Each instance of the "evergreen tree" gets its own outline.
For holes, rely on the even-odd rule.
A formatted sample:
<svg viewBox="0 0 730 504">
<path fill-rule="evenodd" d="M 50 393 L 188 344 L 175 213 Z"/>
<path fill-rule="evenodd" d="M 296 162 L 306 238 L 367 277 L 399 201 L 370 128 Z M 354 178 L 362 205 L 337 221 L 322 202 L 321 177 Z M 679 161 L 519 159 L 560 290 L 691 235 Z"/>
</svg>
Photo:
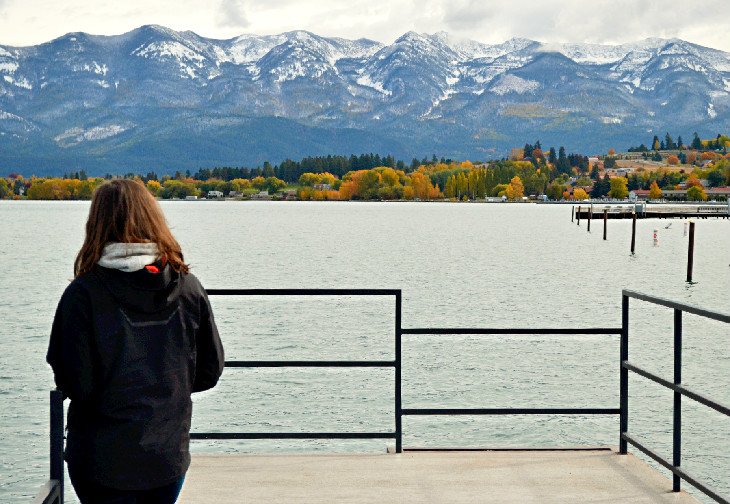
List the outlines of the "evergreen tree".
<svg viewBox="0 0 730 504">
<path fill-rule="evenodd" d="M 557 164 L 557 168 L 558 172 L 563 173 L 570 174 L 570 164 L 565 153 L 565 149 L 562 145 L 559 149 Z"/>
<path fill-rule="evenodd" d="M 697 133 L 698 132 L 694 132 L 694 135 L 693 140 L 691 144 L 692 148 L 696 150 L 701 150 L 702 148 L 702 143 L 700 138 Z"/>
<path fill-rule="evenodd" d="M 548 158 L 549 163 L 555 166 L 555 165 L 557 161 L 557 155 L 554 147 L 550 147 Z"/>
<path fill-rule="evenodd" d="M 659 141 L 658 136 L 655 135 L 652 141 L 652 150 L 656 151 L 660 150 L 661 146 Z"/>
<path fill-rule="evenodd" d="M 672 150 L 676 149 L 676 145 L 668 132 L 667 132 L 665 136 L 665 139 L 664 144 L 666 149 L 668 150 Z"/>
<path fill-rule="evenodd" d="M 676 147 L 681 150 L 682 149 L 684 148 L 683 141 L 681 136 L 682 135 L 678 136 Z"/>
</svg>

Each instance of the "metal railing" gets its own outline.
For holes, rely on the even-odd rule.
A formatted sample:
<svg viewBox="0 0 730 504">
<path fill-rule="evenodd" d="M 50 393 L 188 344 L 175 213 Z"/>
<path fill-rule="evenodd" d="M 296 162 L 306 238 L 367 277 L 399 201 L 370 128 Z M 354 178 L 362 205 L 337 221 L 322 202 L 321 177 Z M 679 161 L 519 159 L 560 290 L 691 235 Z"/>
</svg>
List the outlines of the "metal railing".
<svg viewBox="0 0 730 504">
<path fill-rule="evenodd" d="M 682 395 L 729 417 L 730 407 L 708 398 L 682 385 L 682 313 L 688 313 L 730 324 L 730 316 L 684 304 L 624 289 L 622 293 L 622 315 L 620 396 L 621 400 L 620 431 L 620 443 L 619 450 L 622 455 L 627 453 L 628 443 L 633 446 L 673 473 L 673 491 L 678 492 L 680 488 L 680 480 L 684 480 L 717 502 L 724 504 L 730 504 L 730 502 L 716 491 L 681 469 Z M 669 308 L 674 310 L 674 335 L 673 339 L 674 361 L 673 380 L 666 380 L 634 364 L 629 361 L 629 298 L 631 298 Z M 628 383 L 629 371 L 637 374 L 673 391 L 673 454 L 671 463 L 646 446 L 628 433 Z"/>
<path fill-rule="evenodd" d="M 51 390 L 50 395 L 50 479 L 44 483 L 39 492 L 35 497 L 34 504 L 63 504 L 64 500 L 64 458 L 63 454 L 64 448 L 64 408 L 63 404 L 64 398 L 63 393 L 59 390 Z"/>
<path fill-rule="evenodd" d="M 620 415 L 620 408 L 403 408 L 401 384 L 402 364 L 402 336 L 407 335 L 451 335 L 455 334 L 472 335 L 513 335 L 536 334 L 569 335 L 621 334 L 621 328 L 471 328 L 402 328 L 402 291 L 393 289 L 209 289 L 208 295 L 215 296 L 393 296 L 395 301 L 395 352 L 393 361 L 227 361 L 225 366 L 250 368 L 263 367 L 393 367 L 395 372 L 394 409 L 394 432 L 318 432 L 314 433 L 292 432 L 279 432 L 191 433 L 191 439 L 363 439 L 388 438 L 395 439 L 395 451 L 400 454 L 403 450 L 403 440 L 402 417 L 412 415 L 429 416 L 442 415 Z"/>
<path fill-rule="evenodd" d="M 718 502 L 729 503 L 720 495 L 679 468 L 681 456 L 681 395 L 687 396 L 726 415 L 730 415 L 730 409 L 682 386 L 681 381 L 681 313 L 686 312 L 729 323 L 729 316 L 625 290 L 622 294 L 622 328 L 402 328 L 402 291 L 398 289 L 208 289 L 209 296 L 392 296 L 395 302 L 394 355 L 393 360 L 283 360 L 225 361 L 226 368 L 283 368 L 287 367 L 306 368 L 314 367 L 341 368 L 394 368 L 394 430 L 385 432 L 192 432 L 192 440 L 291 439 L 394 439 L 397 454 L 403 451 L 402 416 L 478 415 L 618 415 L 620 420 L 620 454 L 627 454 L 627 443 L 631 444 L 671 471 L 674 478 L 673 490 L 678 491 L 680 478 L 685 480 Z M 437 335 L 541 335 L 620 335 L 620 408 L 402 408 L 402 336 Z M 671 383 L 628 362 L 629 297 L 669 307 L 675 309 L 675 380 Z M 674 459 L 671 465 L 628 434 L 628 371 L 635 372 L 675 391 L 674 442 Z M 35 503 L 63 504 L 63 397 L 60 391 L 51 391 L 51 479 L 42 488 Z M 426 448 L 431 451 L 443 448 Z"/>
<path fill-rule="evenodd" d="M 325 367 L 329 368 L 342 367 L 393 368 L 395 373 L 395 412 L 394 419 L 395 427 L 393 432 L 268 432 L 191 433 L 191 439 L 396 439 L 397 450 L 401 452 L 402 432 L 401 414 L 397 413 L 401 410 L 401 350 L 400 346 L 401 304 L 401 290 L 389 289 L 207 289 L 208 296 L 393 296 L 395 303 L 395 356 L 393 360 L 379 361 L 372 360 L 360 361 L 329 360 L 249 361 L 226 361 L 226 367 L 243 368 Z"/>
</svg>

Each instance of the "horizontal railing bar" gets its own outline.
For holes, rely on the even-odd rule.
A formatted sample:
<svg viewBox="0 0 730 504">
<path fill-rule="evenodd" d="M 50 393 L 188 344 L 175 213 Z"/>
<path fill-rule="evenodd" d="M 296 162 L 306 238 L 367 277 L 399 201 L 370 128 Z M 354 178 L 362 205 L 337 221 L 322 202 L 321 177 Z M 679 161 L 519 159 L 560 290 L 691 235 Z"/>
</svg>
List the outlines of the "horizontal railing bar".
<svg viewBox="0 0 730 504">
<path fill-rule="evenodd" d="M 673 389 L 674 383 L 658 376 L 637 366 L 633 364 L 628 361 L 623 361 L 622 364 L 623 367 L 638 374 L 667 388 Z"/>
<path fill-rule="evenodd" d="M 620 414 L 620 408 L 409 408 L 401 410 L 402 415 L 616 415 Z"/>
<path fill-rule="evenodd" d="M 380 433 L 382 432 L 367 432 L 355 433 L 333 432 L 308 433 L 300 432 L 274 432 L 242 433 L 238 432 L 228 433 L 191 433 L 190 438 L 194 440 L 233 440 L 256 439 L 378 439 L 395 438 L 396 434 L 393 432 Z"/>
<path fill-rule="evenodd" d="M 673 473 L 689 483 L 716 501 L 722 504 L 730 504 L 730 501 L 724 498 L 713 489 L 701 483 L 696 479 L 678 467 L 675 467 L 666 460 L 641 444 L 640 442 L 628 434 L 622 433 L 620 437 L 642 452 Z"/>
<path fill-rule="evenodd" d="M 482 335 L 497 334 L 508 335 L 512 334 L 516 335 L 520 334 L 533 335 L 539 334 L 558 335 L 558 334 L 571 335 L 608 334 L 620 335 L 622 328 L 514 328 L 403 328 L 401 334 L 418 334 L 422 335 L 431 334 L 454 335 Z"/>
<path fill-rule="evenodd" d="M 460 447 L 444 448 L 411 447 L 407 448 L 403 448 L 403 451 L 420 452 L 500 452 L 567 452 L 600 451 L 613 451 L 610 447 L 521 447 Z"/>
<path fill-rule="evenodd" d="M 730 323 L 730 315 L 705 309 L 690 305 L 673 301 L 658 297 L 645 294 L 630 290 L 622 290 L 623 295 L 640 300 L 656 304 L 674 309 L 678 309 L 684 312 L 701 316 L 722 322 Z"/>
<path fill-rule="evenodd" d="M 395 367 L 395 361 L 299 361 L 292 360 L 288 361 L 225 361 L 225 367 L 248 368 L 253 368 L 262 367 L 269 368 L 292 367 L 385 367 Z"/>
<path fill-rule="evenodd" d="M 60 481 L 53 479 L 51 480 L 47 480 L 41 487 L 38 493 L 34 499 L 33 504 L 51 504 L 55 502 L 60 502 Z"/>
<path fill-rule="evenodd" d="M 684 396 L 694 400 L 727 416 L 730 416 L 730 407 L 708 398 L 682 385 L 677 385 L 670 381 L 660 377 L 633 364 L 625 360 L 622 364 L 623 367 L 640 375 L 665 387 L 679 393 Z"/>
<path fill-rule="evenodd" d="M 245 296 L 339 296 L 343 295 L 362 296 L 394 296 L 401 292 L 399 289 L 348 289 L 344 288 L 302 289 L 289 289 L 283 288 L 261 289 L 224 289 L 206 289 L 207 295 L 238 296 L 238 295 Z"/>
</svg>

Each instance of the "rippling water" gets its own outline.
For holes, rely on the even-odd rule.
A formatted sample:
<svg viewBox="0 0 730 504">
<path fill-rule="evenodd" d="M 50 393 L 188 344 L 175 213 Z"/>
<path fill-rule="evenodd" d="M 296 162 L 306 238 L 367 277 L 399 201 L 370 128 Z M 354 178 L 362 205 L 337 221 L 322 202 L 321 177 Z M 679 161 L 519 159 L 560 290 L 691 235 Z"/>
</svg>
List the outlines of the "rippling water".
<svg viewBox="0 0 730 504">
<path fill-rule="evenodd" d="M 267 202 L 162 202 L 163 209 L 196 274 L 207 288 L 332 287 L 403 289 L 403 327 L 620 327 L 621 288 L 629 288 L 730 313 L 730 220 L 697 221 L 694 284 L 685 284 L 687 240 L 683 221 L 637 221 L 637 255 L 629 255 L 630 221 L 609 221 L 608 241 L 602 241 L 602 223 L 594 221 L 592 234 L 570 222 L 568 206 L 559 205 Z M 72 261 L 82 241 L 88 202 L 0 202 L 2 281 L 0 285 L 0 317 L 3 345 L 0 354 L 0 501 L 29 500 L 47 476 L 47 397 L 53 378 L 43 359 L 56 302 L 72 276 Z M 405 336 L 403 343 L 403 407 L 618 407 L 618 336 Z M 391 369 L 228 369 L 216 390 L 195 396 L 194 431 L 389 431 L 393 429 L 393 374 Z M 213 305 L 229 359 L 393 359 L 393 298 L 303 298 L 213 298 Z M 618 444 L 618 417 L 514 417 L 404 417 L 404 446 L 558 446 Z M 683 436 L 685 469 L 730 494 L 730 419 L 685 399 Z M 684 382 L 727 404 L 730 400 L 730 349 L 727 326 L 687 315 L 685 319 Z M 632 301 L 630 359 L 666 377 L 672 377 L 672 311 Z M 672 393 L 633 374 L 630 383 L 630 431 L 671 458 Z M 387 440 L 364 441 L 306 441 L 194 442 L 194 451 L 384 451 Z M 651 234 L 656 227 L 660 243 L 655 247 Z"/>
</svg>

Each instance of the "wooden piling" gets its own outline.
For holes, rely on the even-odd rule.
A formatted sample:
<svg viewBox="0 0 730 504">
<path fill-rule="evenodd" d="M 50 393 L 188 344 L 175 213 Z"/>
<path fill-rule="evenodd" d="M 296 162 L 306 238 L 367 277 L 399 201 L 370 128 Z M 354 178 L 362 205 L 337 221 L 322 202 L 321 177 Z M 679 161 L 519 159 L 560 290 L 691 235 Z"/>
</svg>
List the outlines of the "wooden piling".
<svg viewBox="0 0 730 504">
<path fill-rule="evenodd" d="M 635 247 L 636 225 L 636 213 L 634 213 L 632 217 L 632 226 L 631 247 L 631 254 L 633 255 L 635 252 Z"/>
<path fill-rule="evenodd" d="M 592 207 L 589 207 L 588 214 L 588 223 L 587 230 L 589 233 L 591 229 L 592 213 Z"/>
<path fill-rule="evenodd" d="M 687 274 L 686 282 L 692 282 L 693 266 L 694 245 L 695 223 L 690 221 L 689 226 L 689 234 L 688 251 Z"/>
<path fill-rule="evenodd" d="M 575 208 L 572 204 L 571 206 L 571 222 L 574 222 L 574 218 Z"/>
<path fill-rule="evenodd" d="M 603 240 L 607 240 L 607 220 L 608 210 L 606 209 L 604 209 L 603 216 L 604 223 L 603 232 Z"/>
<path fill-rule="evenodd" d="M 581 207 L 579 206 L 577 210 L 577 225 L 580 226 L 580 217 Z"/>
</svg>

